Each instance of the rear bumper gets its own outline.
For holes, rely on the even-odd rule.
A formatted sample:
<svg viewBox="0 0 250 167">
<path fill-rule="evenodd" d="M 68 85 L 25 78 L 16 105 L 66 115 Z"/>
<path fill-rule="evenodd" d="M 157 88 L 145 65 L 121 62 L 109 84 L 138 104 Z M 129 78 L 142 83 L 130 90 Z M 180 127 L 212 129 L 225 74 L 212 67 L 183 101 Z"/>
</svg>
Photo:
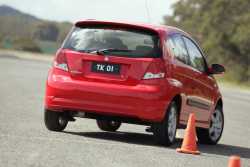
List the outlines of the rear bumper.
<svg viewBox="0 0 250 167">
<path fill-rule="evenodd" d="M 86 111 L 106 115 L 114 115 L 128 117 L 132 117 L 147 121 L 157 122 L 162 120 L 169 102 L 169 98 L 167 95 L 167 90 L 162 86 L 156 86 L 139 84 L 135 86 L 131 86 L 94 82 L 76 80 L 72 79 L 68 73 L 57 69 L 52 69 L 49 73 L 46 90 L 45 101 L 45 108 L 47 109 L 59 111 L 67 110 L 74 111 Z"/>
</svg>

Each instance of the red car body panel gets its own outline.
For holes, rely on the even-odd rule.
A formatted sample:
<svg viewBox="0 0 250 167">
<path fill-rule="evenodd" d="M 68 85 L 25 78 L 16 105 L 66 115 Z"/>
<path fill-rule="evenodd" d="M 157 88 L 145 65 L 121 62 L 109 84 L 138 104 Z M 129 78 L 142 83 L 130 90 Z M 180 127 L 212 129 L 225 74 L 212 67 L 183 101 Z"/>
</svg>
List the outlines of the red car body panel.
<svg viewBox="0 0 250 167">
<path fill-rule="evenodd" d="M 92 72 L 90 68 L 92 62 L 104 62 L 104 56 L 93 56 L 87 53 L 82 53 L 65 49 L 58 49 L 66 56 L 69 72 L 64 71 L 53 67 L 49 71 L 46 88 L 45 103 L 45 108 L 50 110 L 59 111 L 57 112 L 68 110 L 97 113 L 106 115 L 123 116 L 137 118 L 144 121 L 153 122 L 159 122 L 163 120 L 169 104 L 176 96 L 180 96 L 182 101 L 179 123 L 185 125 L 190 113 L 194 112 L 197 117 L 197 126 L 200 127 L 208 128 L 210 123 L 210 116 L 221 96 L 214 78 L 198 71 L 191 67 L 176 60 L 164 43 L 166 42 L 166 34 L 177 31 L 176 32 L 187 34 L 175 28 L 163 26 L 155 26 L 143 24 L 136 24 L 90 20 L 77 22 L 76 25 L 107 24 L 114 26 L 122 26 L 144 30 L 146 29 L 154 31 L 159 35 L 163 52 L 162 58 L 129 58 L 125 57 L 109 56 L 109 62 L 121 64 L 120 75 L 101 74 Z M 145 73 L 150 66 L 156 66 L 152 68 L 161 68 L 166 74 L 164 78 L 152 80 L 142 80 Z M 188 100 L 193 99 L 207 103 L 208 108 L 204 109 L 200 108 L 196 108 L 187 104 L 195 102 Z"/>
</svg>

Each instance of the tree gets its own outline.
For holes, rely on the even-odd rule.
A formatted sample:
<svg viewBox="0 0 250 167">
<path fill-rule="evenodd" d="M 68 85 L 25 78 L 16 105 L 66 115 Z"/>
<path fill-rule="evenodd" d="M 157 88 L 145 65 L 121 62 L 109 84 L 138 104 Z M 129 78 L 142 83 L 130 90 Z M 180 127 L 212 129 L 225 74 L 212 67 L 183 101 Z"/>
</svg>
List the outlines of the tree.
<svg viewBox="0 0 250 167">
<path fill-rule="evenodd" d="M 166 24 L 179 27 L 189 32 L 201 43 L 208 58 L 209 62 L 213 62 L 224 63 L 228 68 L 228 73 L 227 75 L 228 79 L 236 80 L 242 82 L 250 82 L 250 37 L 250 1 L 244 0 L 179 0 L 173 7 L 174 11 L 172 16 L 166 16 L 164 19 Z"/>
<path fill-rule="evenodd" d="M 56 43 L 59 33 L 59 28 L 55 25 L 57 24 L 44 22 L 38 25 L 34 34 L 34 37 L 33 38 L 41 40 L 50 41 L 55 41 Z"/>
</svg>

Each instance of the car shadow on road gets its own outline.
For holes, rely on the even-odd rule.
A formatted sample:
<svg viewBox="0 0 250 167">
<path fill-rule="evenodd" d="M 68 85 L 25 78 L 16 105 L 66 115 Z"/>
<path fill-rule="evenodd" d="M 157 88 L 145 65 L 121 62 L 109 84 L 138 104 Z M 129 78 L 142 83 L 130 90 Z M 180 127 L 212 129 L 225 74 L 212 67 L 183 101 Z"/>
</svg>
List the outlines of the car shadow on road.
<svg viewBox="0 0 250 167">
<path fill-rule="evenodd" d="M 164 147 L 156 144 L 158 143 L 155 143 L 154 138 L 152 134 L 148 134 L 127 132 L 120 132 L 122 131 L 116 132 L 74 132 L 64 131 L 64 133 L 74 135 L 80 136 L 88 138 L 101 139 L 99 140 L 113 141 L 131 144 L 142 145 L 144 145 L 156 147 Z M 206 145 L 198 144 L 198 146 L 199 150 L 203 153 L 218 155 L 222 155 L 226 156 L 237 155 L 241 156 L 242 158 L 246 158 L 250 159 L 250 148 L 247 148 L 243 147 L 224 144 L 220 144 L 214 145 Z M 181 138 L 177 138 L 177 140 L 175 144 L 170 147 L 166 147 L 169 149 L 176 149 L 176 148 L 181 146 L 182 140 Z"/>
<path fill-rule="evenodd" d="M 156 145 L 154 141 L 153 135 L 145 133 L 146 134 L 140 133 L 122 132 L 121 131 L 113 132 L 74 132 L 64 131 L 64 133 L 81 136 L 88 138 L 91 138 L 103 140 L 120 142 L 125 143 L 131 144 L 142 145 L 154 146 Z"/>
</svg>

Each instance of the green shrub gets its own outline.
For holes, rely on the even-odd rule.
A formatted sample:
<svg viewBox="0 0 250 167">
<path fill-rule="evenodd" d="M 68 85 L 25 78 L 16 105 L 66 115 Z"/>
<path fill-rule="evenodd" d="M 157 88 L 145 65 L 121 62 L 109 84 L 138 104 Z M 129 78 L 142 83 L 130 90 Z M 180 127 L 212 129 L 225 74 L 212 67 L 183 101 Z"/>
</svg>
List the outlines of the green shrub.
<svg viewBox="0 0 250 167">
<path fill-rule="evenodd" d="M 41 52 L 41 49 L 40 48 L 32 39 L 28 38 L 19 38 L 14 40 L 13 41 L 13 49 L 21 50 L 26 51 L 37 52 Z"/>
</svg>

